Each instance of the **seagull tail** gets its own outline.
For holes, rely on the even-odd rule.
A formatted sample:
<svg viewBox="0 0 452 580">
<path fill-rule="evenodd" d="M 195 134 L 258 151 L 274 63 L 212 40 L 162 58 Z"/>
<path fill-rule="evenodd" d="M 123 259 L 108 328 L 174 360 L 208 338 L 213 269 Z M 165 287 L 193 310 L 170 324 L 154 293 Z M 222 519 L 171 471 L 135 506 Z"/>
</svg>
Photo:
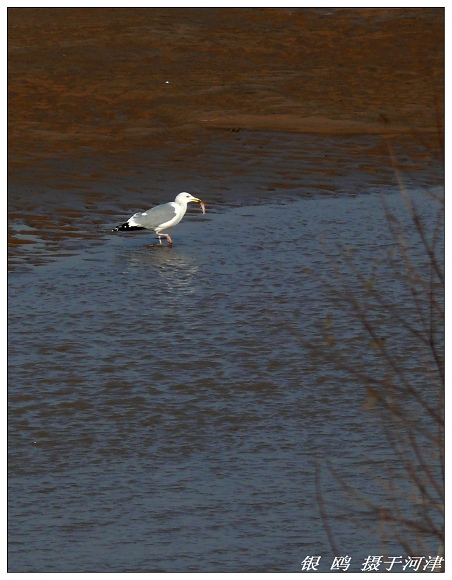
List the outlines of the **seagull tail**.
<svg viewBox="0 0 452 580">
<path fill-rule="evenodd" d="M 127 222 L 117 226 L 111 231 L 125 231 L 140 230 L 145 229 L 144 227 L 136 226 L 132 226 Z"/>
</svg>

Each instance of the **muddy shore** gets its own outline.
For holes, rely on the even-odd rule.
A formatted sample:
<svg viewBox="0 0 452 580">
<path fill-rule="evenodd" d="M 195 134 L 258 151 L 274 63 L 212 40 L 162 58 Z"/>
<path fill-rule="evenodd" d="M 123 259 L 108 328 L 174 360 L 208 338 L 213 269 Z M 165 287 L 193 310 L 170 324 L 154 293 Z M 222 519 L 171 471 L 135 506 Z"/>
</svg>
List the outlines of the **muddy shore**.
<svg viewBox="0 0 452 580">
<path fill-rule="evenodd" d="M 388 146 L 393 147 L 404 170 L 428 173 L 428 184 L 438 168 L 431 165 L 441 155 L 444 108 L 444 9 L 428 9 L 163 9 L 10 8 L 8 12 L 8 66 L 9 240 L 14 251 L 35 238 L 20 235 L 22 225 L 41 239 L 50 240 L 96 236 L 100 226 L 123 212 L 147 208 L 177 191 L 186 190 L 205 195 L 209 206 L 253 200 L 258 195 L 310 195 L 362 191 L 369 185 L 395 182 Z"/>
<path fill-rule="evenodd" d="M 209 128 L 241 128 L 339 134 L 388 133 L 436 131 L 443 115 L 444 9 L 162 9 L 52 9 L 10 8 L 9 13 L 9 149 L 12 169 L 44 155 L 77 154 L 83 145 L 102 150 L 138 148 L 141 143 L 161 145 L 168 133 L 178 132 L 185 138 Z"/>
</svg>

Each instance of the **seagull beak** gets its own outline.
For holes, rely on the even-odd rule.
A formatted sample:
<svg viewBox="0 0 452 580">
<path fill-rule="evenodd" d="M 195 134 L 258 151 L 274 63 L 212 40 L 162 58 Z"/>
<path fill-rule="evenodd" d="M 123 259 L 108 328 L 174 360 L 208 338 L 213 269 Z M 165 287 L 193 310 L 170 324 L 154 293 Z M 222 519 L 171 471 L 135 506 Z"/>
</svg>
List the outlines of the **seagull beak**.
<svg viewBox="0 0 452 580">
<path fill-rule="evenodd" d="M 192 201 L 200 203 L 202 211 L 203 215 L 204 214 L 206 213 L 205 208 L 205 204 L 201 199 L 193 197 L 194 198 L 189 201 Z"/>
</svg>

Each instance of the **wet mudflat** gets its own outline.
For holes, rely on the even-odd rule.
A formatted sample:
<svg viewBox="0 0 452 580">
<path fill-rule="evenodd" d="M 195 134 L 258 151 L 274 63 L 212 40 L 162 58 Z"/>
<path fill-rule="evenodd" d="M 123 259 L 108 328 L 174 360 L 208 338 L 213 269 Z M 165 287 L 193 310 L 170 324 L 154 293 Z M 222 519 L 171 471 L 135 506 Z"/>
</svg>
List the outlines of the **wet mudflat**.
<svg viewBox="0 0 452 580">
<path fill-rule="evenodd" d="M 441 56 L 435 31 L 441 31 L 441 13 L 430 11 L 318 11 L 115 10 L 19 10 L 10 12 L 10 54 L 9 305 L 9 566 L 11 572 L 253 572 L 296 572 L 307 555 L 333 556 L 319 511 L 314 464 L 330 461 L 359 492 L 384 499 L 384 489 L 371 466 L 391 463 L 391 454 L 377 418 L 368 407 L 368 392 L 336 363 L 351 360 L 383 372 L 367 337 L 325 286 L 345 260 L 338 246 L 355 253 L 362 272 L 379 275 L 397 296 L 398 286 L 385 264 L 390 242 L 383 200 L 404 220 L 407 215 L 391 156 L 411 197 L 416 200 L 427 223 L 434 224 L 437 205 L 428 194 L 441 195 L 443 178 L 435 96 L 427 78 L 440 78 Z M 117 234 L 110 229 L 135 212 L 169 200 L 184 189 L 206 201 L 207 214 L 192 206 L 172 234 L 174 247 L 157 246 L 151 233 Z M 382 551 L 380 522 L 349 520 L 337 507 L 328 511 L 341 550 L 352 556 L 355 572 L 366 555 Z M 407 337 L 388 325 L 385 334 L 403 365 L 404 352 L 413 352 Z M 331 478 L 322 480 L 325 501 L 341 503 L 340 486 Z M 324 335 L 326 320 L 333 318 L 341 340 L 331 347 Z M 422 380 L 422 362 L 410 359 L 408 366 L 415 380 Z M 437 551 L 430 536 L 418 545 L 426 556 Z M 345 61 L 327 64 L 339 41 Z M 344 106 L 337 88 L 341 78 L 348 87 Z M 383 549 L 397 556 L 402 548 L 395 542 Z M 371 76 L 347 83 L 365 71 Z"/>
</svg>

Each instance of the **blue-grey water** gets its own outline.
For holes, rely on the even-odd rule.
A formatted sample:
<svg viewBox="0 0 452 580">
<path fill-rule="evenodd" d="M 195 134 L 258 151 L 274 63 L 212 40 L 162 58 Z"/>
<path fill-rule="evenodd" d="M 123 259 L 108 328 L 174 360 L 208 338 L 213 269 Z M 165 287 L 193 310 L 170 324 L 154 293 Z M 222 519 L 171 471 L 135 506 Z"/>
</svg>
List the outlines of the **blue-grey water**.
<svg viewBox="0 0 452 580">
<path fill-rule="evenodd" d="M 344 497 L 339 481 L 327 469 L 328 463 L 357 492 L 388 508 L 388 487 L 394 486 L 400 465 L 384 433 L 382 414 L 369 401 L 368 385 L 359 372 L 383 381 L 387 369 L 372 341 L 342 297 L 335 295 L 351 254 L 360 273 L 402 309 L 412 324 L 421 326 L 417 302 L 391 268 L 388 256 L 398 250 L 389 232 L 385 204 L 402 222 L 415 266 L 424 271 L 425 251 L 412 226 L 404 197 L 395 183 L 368 185 L 365 190 L 344 180 L 335 195 L 307 194 L 301 185 L 262 189 L 256 171 L 255 192 L 248 178 L 208 193 L 215 179 L 200 181 L 193 192 L 207 202 L 206 216 L 193 203 L 182 223 L 172 231 L 173 247 L 159 246 L 151 233 L 119 234 L 109 230 L 133 212 L 146 209 L 146 191 L 125 198 L 120 186 L 97 204 L 83 200 L 83 194 L 66 195 L 65 216 L 74 212 L 69 222 L 49 231 L 21 218 L 19 207 L 28 190 L 18 185 L 13 195 L 15 239 L 24 242 L 10 251 L 9 294 L 9 570 L 17 572 L 298 572 L 306 556 L 322 556 L 321 571 L 329 571 L 334 556 L 352 556 L 350 571 L 358 571 L 367 555 L 409 556 L 402 543 L 393 538 L 378 517 L 363 516 L 357 499 Z M 438 406 L 437 379 L 424 381 L 433 364 L 383 305 L 373 315 L 381 336 L 405 374 Z M 408 190 L 432 236 L 438 208 L 442 189 L 411 177 Z M 432 534 L 404 536 L 425 557 L 438 553 L 440 542 Z M 158 200 L 167 201 L 186 186 L 163 187 Z M 329 525 L 340 553 L 333 553 L 326 532 Z M 430 462 L 437 478 L 438 451 L 434 448 Z M 349 272 L 347 279 L 359 296 L 361 289 Z M 441 231 L 436 252 L 443 255 Z M 47 207 L 59 207 L 55 197 Z M 228 203 L 228 188 L 235 193 Z M 426 417 L 426 430 L 434 429 Z M 323 505 L 328 521 L 320 516 Z"/>
</svg>

